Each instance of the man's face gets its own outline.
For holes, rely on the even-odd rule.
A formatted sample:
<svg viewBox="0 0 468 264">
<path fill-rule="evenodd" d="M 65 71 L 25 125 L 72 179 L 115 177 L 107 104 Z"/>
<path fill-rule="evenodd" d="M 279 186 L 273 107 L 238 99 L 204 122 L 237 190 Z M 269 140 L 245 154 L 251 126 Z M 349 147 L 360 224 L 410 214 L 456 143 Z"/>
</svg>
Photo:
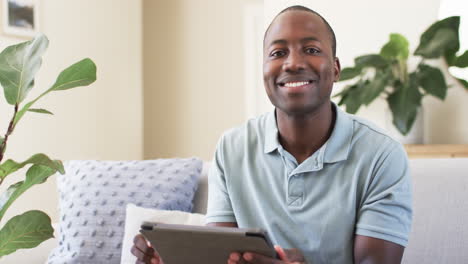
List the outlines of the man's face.
<svg viewBox="0 0 468 264">
<path fill-rule="evenodd" d="M 340 66 L 338 59 L 333 56 L 331 35 L 321 18 L 315 14 L 303 11 L 288 11 L 278 16 L 270 27 L 264 41 L 264 62 L 263 67 L 265 88 L 269 98 L 275 107 L 287 114 L 302 115 L 316 111 L 325 103 L 330 101 L 330 96 L 334 82 L 339 79 Z"/>
</svg>

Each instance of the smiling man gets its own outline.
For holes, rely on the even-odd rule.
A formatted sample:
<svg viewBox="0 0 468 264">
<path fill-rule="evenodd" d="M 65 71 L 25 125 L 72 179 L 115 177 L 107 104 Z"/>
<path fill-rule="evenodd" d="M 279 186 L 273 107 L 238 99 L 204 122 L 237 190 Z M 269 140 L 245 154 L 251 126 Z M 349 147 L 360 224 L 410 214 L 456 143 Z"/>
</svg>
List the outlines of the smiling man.
<svg viewBox="0 0 468 264">
<path fill-rule="evenodd" d="M 209 173 L 209 199 L 206 220 L 209 225 L 252 228 L 259 227 L 267 230 L 276 247 L 280 259 L 272 259 L 250 252 L 233 252 L 226 263 L 307 263 L 311 264 L 328 263 L 400 263 L 408 238 L 412 218 L 411 199 L 411 186 L 406 154 L 402 146 L 370 123 L 345 113 L 333 104 L 330 99 L 333 83 L 339 79 L 340 64 L 336 54 L 336 41 L 332 28 L 319 14 L 302 6 L 293 6 L 282 11 L 273 21 L 265 34 L 264 43 L 264 82 L 266 91 L 276 110 L 249 121 L 243 126 L 233 129 L 225 133 L 218 144 L 213 164 Z M 141 237 L 136 237 L 133 250 L 140 260 L 150 260 L 153 253 Z"/>
</svg>

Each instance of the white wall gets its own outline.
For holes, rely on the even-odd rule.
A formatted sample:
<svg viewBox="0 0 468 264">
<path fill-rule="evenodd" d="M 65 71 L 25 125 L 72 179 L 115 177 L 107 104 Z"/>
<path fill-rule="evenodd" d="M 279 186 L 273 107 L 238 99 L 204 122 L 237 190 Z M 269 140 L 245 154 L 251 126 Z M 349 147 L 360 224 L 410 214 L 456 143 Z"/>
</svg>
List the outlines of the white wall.
<svg viewBox="0 0 468 264">
<path fill-rule="evenodd" d="M 27 114 L 19 124 L 8 143 L 6 157 L 21 161 L 36 153 L 41 152 L 62 160 L 77 159 L 139 159 L 143 158 L 142 54 L 142 9 L 140 0 L 41 0 L 40 12 L 41 30 L 50 38 L 50 45 L 44 57 L 43 64 L 37 76 L 36 85 L 26 102 L 32 99 L 51 85 L 61 70 L 82 58 L 91 57 L 97 65 L 97 81 L 90 86 L 51 94 L 37 102 L 37 107 L 43 107 L 53 112 L 55 116 L 50 116 L 31 113 Z M 7 218 L 29 209 L 40 209 L 46 211 L 52 217 L 53 221 L 57 221 L 57 195 L 54 176 L 45 184 L 34 187 L 10 207 Z M 0 133 L 3 135 L 13 110 L 1 98 Z M 0 35 L 1 50 L 8 45 L 22 41 L 11 36 Z M 18 175 L 11 175 L 0 189 L 4 190 L 9 184 L 20 180 L 24 171 Z"/>
</svg>

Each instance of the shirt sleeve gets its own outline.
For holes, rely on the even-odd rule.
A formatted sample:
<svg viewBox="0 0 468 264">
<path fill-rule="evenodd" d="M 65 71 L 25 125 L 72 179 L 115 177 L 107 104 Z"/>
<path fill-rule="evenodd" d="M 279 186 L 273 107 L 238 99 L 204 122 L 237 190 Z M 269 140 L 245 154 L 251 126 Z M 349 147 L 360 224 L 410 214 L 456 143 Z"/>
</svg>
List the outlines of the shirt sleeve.
<svg viewBox="0 0 468 264">
<path fill-rule="evenodd" d="M 205 223 L 226 222 L 236 222 L 229 195 L 224 167 L 224 159 L 223 155 L 224 151 L 224 145 L 223 141 L 224 137 L 222 137 L 218 143 L 213 161 L 208 174 L 208 199 L 207 214 L 205 218 Z"/>
<path fill-rule="evenodd" d="M 400 143 L 393 147 L 375 166 L 362 203 L 359 209 L 355 233 L 359 235 L 372 237 L 392 242 L 406 247 L 411 227 L 412 217 L 412 192 L 410 172 L 408 166 L 408 159 L 406 153 Z"/>
</svg>

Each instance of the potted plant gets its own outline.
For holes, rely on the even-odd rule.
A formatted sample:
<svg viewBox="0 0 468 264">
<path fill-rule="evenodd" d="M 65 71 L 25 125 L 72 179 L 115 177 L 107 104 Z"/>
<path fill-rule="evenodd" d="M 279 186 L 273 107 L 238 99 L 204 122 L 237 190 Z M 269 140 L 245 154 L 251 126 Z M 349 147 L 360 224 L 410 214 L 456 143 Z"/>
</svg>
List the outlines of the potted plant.
<svg viewBox="0 0 468 264">
<path fill-rule="evenodd" d="M 92 60 L 84 59 L 72 65 L 61 72 L 52 86 L 33 100 L 25 104 L 22 104 L 29 92 L 33 87 L 35 75 L 42 64 L 42 56 L 48 46 L 48 39 L 43 35 L 39 35 L 32 40 L 8 47 L 0 53 L 0 83 L 3 88 L 6 102 L 14 107 L 13 115 L 9 123 L 6 133 L 0 137 L 0 186 L 4 181 L 6 177 L 23 168 L 28 167 L 24 179 L 13 184 L 4 192 L 0 196 L 0 258 L 22 248 L 33 248 L 54 235 L 50 217 L 46 213 L 36 210 L 29 211 L 11 218 L 5 223 L 3 218 L 7 210 L 17 198 L 34 185 L 43 183 L 52 175 L 58 172 L 64 174 L 64 168 L 60 160 L 53 160 L 43 153 L 33 155 L 22 163 L 9 159 L 3 162 L 8 140 L 19 122 L 27 112 L 32 112 L 44 114 L 53 114 L 44 108 L 31 108 L 39 99 L 51 92 L 66 90 L 81 86 L 86 86 L 96 81 L 96 66 Z"/>
<path fill-rule="evenodd" d="M 446 97 L 448 85 L 440 68 L 445 67 L 468 67 L 468 50 L 458 55 L 460 47 L 459 40 L 459 31 L 460 17 L 454 16 L 435 22 L 421 35 L 419 45 L 413 53 L 420 60 L 415 69 L 408 68 L 409 48 L 409 42 L 403 35 L 394 33 L 390 35 L 390 39 L 381 49 L 379 54 L 369 54 L 355 58 L 355 66 L 342 69 L 340 81 L 354 80 L 336 95 L 340 100 L 338 105 L 345 105 L 346 111 L 355 114 L 362 105 L 368 105 L 380 96 L 386 99 L 393 117 L 393 124 L 402 135 L 408 134 L 411 129 L 420 108 L 423 96 L 430 95 L 442 100 Z M 427 61 L 442 58 L 444 63 L 439 63 L 439 66 L 430 66 Z M 460 77 L 456 79 L 468 90 L 468 82 Z"/>
</svg>

